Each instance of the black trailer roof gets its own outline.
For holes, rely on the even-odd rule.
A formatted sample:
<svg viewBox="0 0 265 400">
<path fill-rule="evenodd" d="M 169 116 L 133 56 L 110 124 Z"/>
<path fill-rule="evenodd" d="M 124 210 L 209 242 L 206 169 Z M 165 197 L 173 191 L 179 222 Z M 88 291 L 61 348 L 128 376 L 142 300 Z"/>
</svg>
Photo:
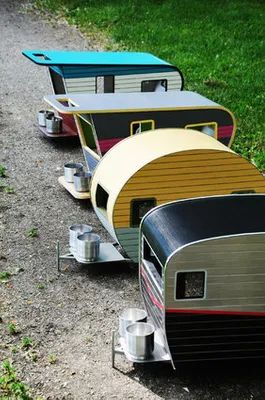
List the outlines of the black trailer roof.
<svg viewBox="0 0 265 400">
<path fill-rule="evenodd" d="M 147 213 L 142 222 L 141 231 L 146 238 L 162 265 L 165 265 L 167 258 L 182 247 L 186 245 L 206 239 L 232 235 L 251 233 L 265 232 L 265 194 L 258 195 L 252 194 L 243 194 L 241 195 L 236 195 L 216 196 L 183 200 L 159 206 Z"/>
</svg>

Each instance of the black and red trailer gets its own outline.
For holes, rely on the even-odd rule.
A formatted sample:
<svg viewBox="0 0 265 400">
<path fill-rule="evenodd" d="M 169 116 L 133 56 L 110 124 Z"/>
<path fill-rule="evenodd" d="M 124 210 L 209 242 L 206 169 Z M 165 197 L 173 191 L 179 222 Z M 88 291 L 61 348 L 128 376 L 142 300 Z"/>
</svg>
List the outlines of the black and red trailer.
<svg viewBox="0 0 265 400">
<path fill-rule="evenodd" d="M 232 195 L 197 198 L 177 201 L 156 207 L 144 216 L 140 230 L 140 261 L 139 270 L 141 291 L 149 321 L 154 325 L 156 335 L 160 340 L 174 367 L 179 363 L 222 360 L 253 359 L 265 358 L 265 194 L 233 194 Z"/>
</svg>

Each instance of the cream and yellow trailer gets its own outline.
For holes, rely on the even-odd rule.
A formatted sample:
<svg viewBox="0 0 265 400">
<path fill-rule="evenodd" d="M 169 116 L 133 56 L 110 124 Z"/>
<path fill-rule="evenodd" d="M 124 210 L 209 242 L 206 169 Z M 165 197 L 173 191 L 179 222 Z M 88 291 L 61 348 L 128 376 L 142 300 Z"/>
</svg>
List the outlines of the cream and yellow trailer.
<svg viewBox="0 0 265 400">
<path fill-rule="evenodd" d="M 102 223 L 115 240 L 119 242 L 131 259 L 138 261 L 139 225 L 146 212 L 158 205 L 180 199 L 236 193 L 265 193 L 265 179 L 255 166 L 213 138 L 200 132 L 182 129 L 159 129 L 132 136 L 120 142 L 109 151 L 100 161 L 95 169 L 91 184 L 91 199 L 95 212 Z"/>
</svg>

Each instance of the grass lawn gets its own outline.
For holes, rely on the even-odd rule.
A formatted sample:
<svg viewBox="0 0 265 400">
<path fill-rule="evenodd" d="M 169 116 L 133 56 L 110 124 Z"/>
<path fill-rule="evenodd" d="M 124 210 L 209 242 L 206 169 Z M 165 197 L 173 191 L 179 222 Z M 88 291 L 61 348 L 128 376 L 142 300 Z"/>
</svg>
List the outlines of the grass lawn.
<svg viewBox="0 0 265 400">
<path fill-rule="evenodd" d="M 265 170 L 265 125 L 264 121 L 265 91 L 265 2 L 256 0 L 131 0 L 124 1 L 118 0 L 34 0 L 37 7 L 43 10 L 48 10 L 65 17 L 70 24 L 75 24 L 85 33 L 101 31 L 113 40 L 108 42 L 107 49 L 117 48 L 135 51 L 145 51 L 150 52 L 178 66 L 183 73 L 185 81 L 185 89 L 196 91 L 230 109 L 235 115 L 238 127 L 233 149 L 245 157 L 254 161 L 260 169 Z"/>
</svg>

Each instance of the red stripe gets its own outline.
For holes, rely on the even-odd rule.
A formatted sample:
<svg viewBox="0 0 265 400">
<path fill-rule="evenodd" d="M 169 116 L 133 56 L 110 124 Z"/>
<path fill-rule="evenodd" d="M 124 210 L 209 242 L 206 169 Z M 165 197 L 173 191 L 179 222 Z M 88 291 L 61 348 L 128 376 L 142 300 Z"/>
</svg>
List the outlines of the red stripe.
<svg viewBox="0 0 265 400">
<path fill-rule="evenodd" d="M 174 309 L 166 309 L 166 313 L 186 314 L 194 314 L 219 315 L 245 315 L 264 316 L 265 314 L 265 312 L 257 312 L 231 311 L 219 310 L 221 311 L 215 310 L 198 310 Z"/>
<path fill-rule="evenodd" d="M 233 129 L 233 125 L 228 125 L 230 126 L 222 126 L 218 127 L 218 138 L 227 137 L 231 137 L 232 135 Z"/>
<path fill-rule="evenodd" d="M 145 283 L 146 287 L 146 289 L 151 300 L 153 304 L 159 308 L 159 309 L 163 310 L 164 308 L 163 304 L 160 303 L 154 295 L 148 281 L 148 278 L 145 271 L 143 267 L 141 265 L 140 272 L 140 273 Z"/>
<path fill-rule="evenodd" d="M 122 140 L 124 139 L 122 138 L 115 138 L 111 139 L 99 140 L 99 144 L 101 152 L 104 153 L 105 153 L 116 144 Z"/>
</svg>

